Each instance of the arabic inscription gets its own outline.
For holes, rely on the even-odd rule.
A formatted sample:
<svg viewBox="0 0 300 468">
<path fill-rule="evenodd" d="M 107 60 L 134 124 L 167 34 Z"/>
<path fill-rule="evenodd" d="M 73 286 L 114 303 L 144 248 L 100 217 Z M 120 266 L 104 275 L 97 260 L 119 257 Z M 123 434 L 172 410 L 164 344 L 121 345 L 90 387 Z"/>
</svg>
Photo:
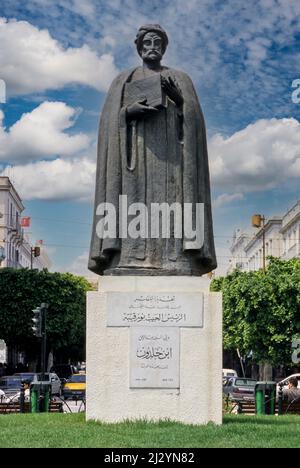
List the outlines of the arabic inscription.
<svg viewBox="0 0 300 468">
<path fill-rule="evenodd" d="M 157 294 L 141 293 L 130 293 L 112 292 L 107 295 L 108 326 L 128 327 L 133 326 L 165 326 L 172 327 L 176 326 L 183 327 L 203 327 L 203 318 L 204 298 L 203 293 L 189 294 L 191 293 L 161 293 Z"/>
<path fill-rule="evenodd" d="M 132 327 L 130 331 L 131 333 L 131 345 L 130 388 L 179 388 L 179 345 L 180 339 L 179 332 L 179 328 L 145 327 Z"/>
</svg>

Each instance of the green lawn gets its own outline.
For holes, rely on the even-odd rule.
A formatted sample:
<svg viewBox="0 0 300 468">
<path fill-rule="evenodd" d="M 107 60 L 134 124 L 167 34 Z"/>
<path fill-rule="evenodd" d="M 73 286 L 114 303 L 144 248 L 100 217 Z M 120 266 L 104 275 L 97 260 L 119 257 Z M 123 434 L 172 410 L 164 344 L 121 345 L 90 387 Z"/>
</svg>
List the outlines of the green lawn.
<svg viewBox="0 0 300 468">
<path fill-rule="evenodd" d="M 111 448 L 115 447 L 130 448 L 144 447 L 149 448 L 160 448 L 233 447 L 289 447 L 293 448 L 300 447 L 300 416 L 264 417 L 226 415 L 223 427 L 218 427 L 211 424 L 204 426 L 193 426 L 165 421 L 158 423 L 148 423 L 141 421 L 116 424 L 104 424 L 92 422 L 86 423 L 83 414 L 42 414 L 30 415 L 0 415 L 0 447 L 98 447 Z"/>
</svg>

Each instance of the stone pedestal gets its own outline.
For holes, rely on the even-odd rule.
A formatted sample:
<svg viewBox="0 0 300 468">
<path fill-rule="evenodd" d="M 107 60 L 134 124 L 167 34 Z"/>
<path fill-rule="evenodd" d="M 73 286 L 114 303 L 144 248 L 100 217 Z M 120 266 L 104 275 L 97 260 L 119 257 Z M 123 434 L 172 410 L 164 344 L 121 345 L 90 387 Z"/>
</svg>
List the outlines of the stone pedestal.
<svg viewBox="0 0 300 468">
<path fill-rule="evenodd" d="M 87 314 L 87 419 L 105 422 L 119 422 L 125 420 L 145 419 L 155 421 L 165 419 L 191 424 L 222 423 L 222 293 L 209 293 L 209 280 L 201 277 L 144 277 L 140 276 L 112 277 L 107 276 L 100 279 L 99 292 L 88 292 Z"/>
</svg>

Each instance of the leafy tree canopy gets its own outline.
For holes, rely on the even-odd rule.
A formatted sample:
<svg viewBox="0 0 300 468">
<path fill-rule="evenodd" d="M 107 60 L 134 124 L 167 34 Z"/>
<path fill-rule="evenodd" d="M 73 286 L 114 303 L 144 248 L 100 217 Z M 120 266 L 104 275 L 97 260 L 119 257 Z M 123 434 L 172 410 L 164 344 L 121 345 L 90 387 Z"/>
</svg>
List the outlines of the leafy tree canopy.
<svg viewBox="0 0 300 468">
<path fill-rule="evenodd" d="M 226 277 L 212 280 L 211 291 L 223 291 L 224 335 L 224 348 L 230 350 L 239 349 L 245 356 L 252 351 L 255 362 L 269 362 L 275 366 L 291 364 L 293 338 L 300 333 L 300 259 L 293 259 L 286 261 L 271 257 L 265 274 L 263 271 L 243 272 L 237 270 Z"/>
<path fill-rule="evenodd" d="M 44 303 L 49 303 L 49 311 L 47 315 L 47 337 L 48 347 L 56 351 L 69 349 L 81 354 L 84 347 L 85 340 L 86 292 L 92 288 L 88 281 L 83 278 L 67 273 L 51 273 L 46 270 L 41 272 L 37 270 L 0 268 L 0 337 L 10 346 L 18 347 L 28 352 L 38 348 L 38 340 L 33 336 L 32 327 L 33 309 Z"/>
</svg>

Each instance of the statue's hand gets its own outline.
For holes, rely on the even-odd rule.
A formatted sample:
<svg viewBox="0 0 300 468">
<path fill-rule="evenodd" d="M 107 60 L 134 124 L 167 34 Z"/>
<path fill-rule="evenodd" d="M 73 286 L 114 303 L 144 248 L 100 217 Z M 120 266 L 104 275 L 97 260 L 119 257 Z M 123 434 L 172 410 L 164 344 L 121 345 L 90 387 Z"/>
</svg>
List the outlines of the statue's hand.
<svg viewBox="0 0 300 468">
<path fill-rule="evenodd" d="M 130 120 L 136 120 L 148 117 L 149 116 L 153 115 L 159 111 L 155 108 L 151 106 L 147 105 L 147 99 L 143 99 L 145 100 L 135 102 L 135 103 L 127 107 L 126 111 L 127 119 Z"/>
<path fill-rule="evenodd" d="M 168 79 L 163 76 L 161 78 L 162 88 L 166 93 L 171 100 L 179 107 L 183 105 L 184 100 L 180 90 L 171 77 L 168 77 Z"/>
</svg>

